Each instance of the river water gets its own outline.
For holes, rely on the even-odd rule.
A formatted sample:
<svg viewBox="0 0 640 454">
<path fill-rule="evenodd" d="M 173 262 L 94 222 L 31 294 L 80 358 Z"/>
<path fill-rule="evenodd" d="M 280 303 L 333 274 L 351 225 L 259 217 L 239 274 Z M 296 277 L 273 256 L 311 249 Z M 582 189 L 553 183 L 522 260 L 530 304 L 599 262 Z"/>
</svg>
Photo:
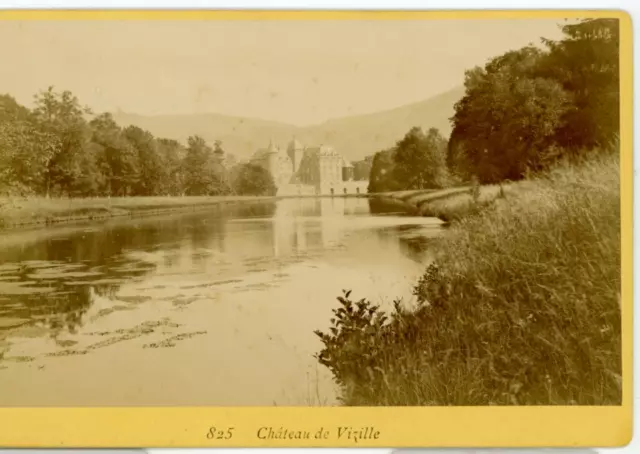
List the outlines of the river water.
<svg viewBox="0 0 640 454">
<path fill-rule="evenodd" d="M 439 220 L 390 213 L 374 214 L 366 198 L 308 198 L 222 206 L 205 211 L 141 219 L 114 220 L 106 223 L 0 234 L 0 406 L 101 406 L 204 405 L 211 406 L 336 405 L 336 390 L 329 372 L 312 357 L 323 347 L 313 332 L 326 329 L 342 289 L 351 289 L 353 298 L 367 298 L 388 308 L 396 296 L 411 304 L 411 291 L 428 258 L 427 241 L 442 232 Z"/>
</svg>

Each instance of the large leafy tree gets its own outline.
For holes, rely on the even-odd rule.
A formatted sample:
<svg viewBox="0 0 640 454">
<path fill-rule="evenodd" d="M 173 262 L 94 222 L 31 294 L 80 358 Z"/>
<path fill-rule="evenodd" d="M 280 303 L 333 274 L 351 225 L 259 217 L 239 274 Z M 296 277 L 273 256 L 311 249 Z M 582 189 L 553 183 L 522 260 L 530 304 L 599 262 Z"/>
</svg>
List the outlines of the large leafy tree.
<svg viewBox="0 0 640 454">
<path fill-rule="evenodd" d="M 171 195 L 182 195 L 184 192 L 185 176 L 182 161 L 186 152 L 184 147 L 178 142 L 172 139 L 162 139 L 157 139 L 158 152 L 162 163 L 163 175 L 165 182 L 164 188 L 167 193 Z"/>
<path fill-rule="evenodd" d="M 147 196 L 152 195 L 163 194 L 165 190 L 164 186 L 166 182 L 163 166 L 158 151 L 156 142 L 152 134 L 136 126 L 127 126 L 123 132 L 124 136 L 136 152 L 139 171 L 135 182 L 133 191 L 135 195 Z"/>
<path fill-rule="evenodd" d="M 98 156 L 98 162 L 105 179 L 105 193 L 109 195 L 125 196 L 131 194 L 138 181 L 139 173 L 139 157 L 135 148 L 126 138 L 122 129 L 114 120 L 111 114 L 105 113 L 94 118 L 90 123 L 93 132 L 92 143 L 94 154 Z"/>
<path fill-rule="evenodd" d="M 354 180 L 359 181 L 368 180 L 370 176 L 372 165 L 373 160 L 373 156 L 369 156 L 364 159 L 359 161 L 355 161 L 353 164 L 354 168 L 354 174 L 353 176 Z"/>
<path fill-rule="evenodd" d="M 395 149 L 391 148 L 392 149 L 383 150 L 376 153 L 373 158 L 369 181 L 368 192 L 372 193 L 392 191 L 400 189 L 400 185 L 394 180 L 394 157 Z"/>
<path fill-rule="evenodd" d="M 28 194 L 42 192 L 44 179 L 48 163 L 61 145 L 55 136 L 39 129 L 34 122 L 30 111 L 8 95 L 0 95 L 0 193 L 9 194 Z"/>
<path fill-rule="evenodd" d="M 108 195 L 108 175 L 106 166 L 102 157 L 102 149 L 96 144 L 92 142 L 88 142 L 83 148 L 83 152 L 78 157 L 78 165 L 81 170 L 79 175 L 75 178 L 70 195 L 77 197 L 90 196 L 97 196 Z"/>
<path fill-rule="evenodd" d="M 186 195 L 213 195 L 226 194 L 230 191 L 227 183 L 223 167 L 219 157 L 210 146 L 208 146 L 203 138 L 199 136 L 191 136 L 188 140 L 188 145 L 183 163 L 184 181 Z"/>
<path fill-rule="evenodd" d="M 210 171 L 213 175 L 213 184 L 211 190 L 211 194 L 216 195 L 223 195 L 228 194 L 232 191 L 225 162 L 226 158 L 226 153 L 222 145 L 222 141 L 216 140 L 214 144 L 214 148 L 211 162 L 210 163 Z"/>
<path fill-rule="evenodd" d="M 536 76 L 536 71 L 543 55 L 541 50 L 531 47 L 526 47 L 517 51 L 512 51 L 492 60 L 483 68 L 476 68 L 466 73 L 465 82 L 466 94 L 455 106 L 455 113 L 452 119 L 454 125 L 450 140 L 447 161 L 459 173 L 476 175 L 481 182 L 493 182 L 505 179 L 518 179 L 523 177 L 529 169 L 538 169 L 554 158 L 556 153 L 554 143 L 556 130 L 562 125 L 563 117 L 570 105 L 570 96 L 556 80 Z"/>
<path fill-rule="evenodd" d="M 188 145 L 185 158 L 183 162 L 183 171 L 185 179 L 184 189 L 187 195 L 203 195 L 208 193 L 211 181 L 207 172 L 208 163 L 211 158 L 212 150 L 200 136 L 192 136 L 188 138 Z"/>
<path fill-rule="evenodd" d="M 395 166 L 393 171 L 395 180 L 406 190 L 413 189 L 440 188 L 447 184 L 446 154 L 447 142 L 437 129 L 432 128 L 426 133 L 420 128 L 414 126 L 397 145 L 393 158 Z"/>
<path fill-rule="evenodd" d="M 209 147 L 201 137 L 190 137 L 188 149 L 175 140 L 156 138 L 150 133 L 136 126 L 120 127 L 109 113 L 100 114 L 87 121 L 92 112 L 83 106 L 70 91 L 57 92 L 51 86 L 35 96 L 35 107 L 32 111 L 21 105 L 10 95 L 0 95 L 0 193 L 32 193 L 75 196 L 110 195 L 124 196 L 143 195 L 214 195 L 231 193 L 228 169 L 235 165 L 235 157 L 224 152 L 221 141 L 216 141 L 213 148 Z"/>
<path fill-rule="evenodd" d="M 259 166 L 248 163 L 238 165 L 234 172 L 233 188 L 235 193 L 241 195 L 251 195 L 256 196 L 275 195 L 277 191 L 276 186 L 270 172 Z"/>
<path fill-rule="evenodd" d="M 544 40 L 547 51 L 531 47 L 509 52 L 492 60 L 483 68 L 476 68 L 466 73 L 465 84 L 466 94 L 456 105 L 451 137 L 449 142 L 447 161 L 453 171 L 466 177 L 474 175 L 484 182 L 522 178 L 528 171 L 546 168 L 559 157 L 598 147 L 605 148 L 615 140 L 619 132 L 619 25 L 616 19 L 588 19 L 563 26 L 564 38 L 558 41 Z"/>
<path fill-rule="evenodd" d="M 83 167 L 92 159 L 84 155 L 88 150 L 87 146 L 91 135 L 85 117 L 91 111 L 86 107 L 82 106 L 77 98 L 69 91 L 55 92 L 53 86 L 35 95 L 35 108 L 33 112 L 33 119 L 38 129 L 54 137 L 59 145 L 47 163 L 47 168 L 45 174 L 45 194 L 49 195 L 53 191 L 73 195 L 80 189 L 78 186 L 88 173 L 96 169 Z"/>
<path fill-rule="evenodd" d="M 10 121 L 0 120 L 0 193 L 18 195 L 25 195 L 42 191 L 44 187 L 44 180 L 47 173 L 48 164 L 54 154 L 58 152 L 60 145 L 56 136 L 52 134 L 38 130 L 36 126 L 25 120 Z"/>
<path fill-rule="evenodd" d="M 5 123 L 11 121 L 27 121 L 31 119 L 31 111 L 17 102 L 12 96 L 6 94 L 4 95 L 0 95 L 0 123 Z"/>
<path fill-rule="evenodd" d="M 586 19 L 576 23 L 563 26 L 564 39 L 557 41 L 543 40 L 550 51 L 540 66 L 539 71 L 543 76 L 552 78 L 560 83 L 565 90 L 572 94 L 573 106 L 565 113 L 563 125 L 557 130 L 557 141 L 560 146 L 567 148 L 591 148 L 609 145 L 619 131 L 619 21 L 615 19 Z"/>
</svg>

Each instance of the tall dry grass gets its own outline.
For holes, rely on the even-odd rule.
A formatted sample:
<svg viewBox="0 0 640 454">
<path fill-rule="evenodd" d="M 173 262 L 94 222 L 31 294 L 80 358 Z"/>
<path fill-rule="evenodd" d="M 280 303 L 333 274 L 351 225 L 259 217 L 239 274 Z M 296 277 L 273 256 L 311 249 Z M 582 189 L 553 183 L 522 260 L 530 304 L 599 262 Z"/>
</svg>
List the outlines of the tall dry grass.
<svg viewBox="0 0 640 454">
<path fill-rule="evenodd" d="M 420 305 L 409 312 L 398 307 L 394 314 L 383 314 L 367 301 L 353 302 L 348 295 L 342 299 L 329 333 L 318 333 L 325 345 L 318 360 L 330 368 L 341 386 L 343 401 L 348 405 L 609 405 L 621 404 L 621 319 L 619 301 L 621 278 L 620 249 L 621 245 L 619 159 L 616 154 L 603 155 L 574 166 L 565 165 L 534 179 L 512 184 L 505 198 L 499 198 L 485 211 L 452 224 L 448 234 L 434 245 L 435 261 L 414 289 Z"/>
</svg>

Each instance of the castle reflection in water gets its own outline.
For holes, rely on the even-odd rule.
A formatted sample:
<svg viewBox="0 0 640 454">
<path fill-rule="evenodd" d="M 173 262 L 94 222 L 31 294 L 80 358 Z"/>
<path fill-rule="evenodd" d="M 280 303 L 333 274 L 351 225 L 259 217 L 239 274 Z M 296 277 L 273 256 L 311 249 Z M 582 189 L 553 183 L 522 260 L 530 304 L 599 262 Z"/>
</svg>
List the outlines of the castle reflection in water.
<svg viewBox="0 0 640 454">
<path fill-rule="evenodd" d="M 121 287 L 147 280 L 151 276 L 215 274 L 222 279 L 233 279 L 276 265 L 285 265 L 304 256 L 339 246 L 343 229 L 353 215 L 366 214 L 369 210 L 367 200 L 359 198 L 333 198 L 288 199 L 277 202 L 243 203 L 218 207 L 204 212 L 155 218 L 123 220 L 89 228 L 79 226 L 43 231 L 41 236 L 25 236 L 23 241 L 15 241 L 0 248 L 0 302 L 6 302 L 2 315 L 11 318 L 39 320 L 54 337 L 63 332 L 74 332 L 76 327 L 83 324 L 86 312 L 101 298 L 117 299 Z"/>
<path fill-rule="evenodd" d="M 18 326 L 0 331 L 0 367 L 4 357 L 24 347 L 39 349 L 51 344 L 67 345 L 70 335 L 85 336 L 106 315 L 117 312 L 112 320 L 128 319 L 127 310 L 138 310 L 151 314 L 168 305 L 180 311 L 195 299 L 204 304 L 227 301 L 227 295 L 242 293 L 252 301 L 269 306 L 275 296 L 286 292 L 306 298 L 311 279 L 333 293 L 322 300 L 330 302 L 341 288 L 326 270 L 362 269 L 364 285 L 368 285 L 369 273 L 384 275 L 389 271 L 407 268 L 407 258 L 418 264 L 420 253 L 412 257 L 411 245 L 400 239 L 402 225 L 395 216 L 371 216 L 375 211 L 370 199 L 326 197 L 322 198 L 292 198 L 278 201 L 226 204 L 199 212 L 135 219 L 123 219 L 96 225 L 46 229 L 30 235 L 19 236 L 14 240 L 0 245 L 0 316 Z M 21 330 L 28 330 L 29 338 L 25 340 Z"/>
<path fill-rule="evenodd" d="M 249 260 L 264 257 L 285 257 L 334 247 L 339 243 L 344 225 L 349 216 L 368 213 L 368 205 L 366 200 L 345 198 L 301 198 L 260 204 L 249 211 L 247 206 L 230 207 L 224 219 L 197 216 L 190 220 L 182 221 L 187 223 L 186 231 L 181 235 L 188 246 L 175 250 L 181 256 L 173 255 L 171 261 L 166 264 L 173 268 L 179 263 L 186 265 L 188 261 L 198 272 L 203 272 L 210 266 L 216 266 L 219 260 L 229 264 L 240 264 Z"/>
</svg>

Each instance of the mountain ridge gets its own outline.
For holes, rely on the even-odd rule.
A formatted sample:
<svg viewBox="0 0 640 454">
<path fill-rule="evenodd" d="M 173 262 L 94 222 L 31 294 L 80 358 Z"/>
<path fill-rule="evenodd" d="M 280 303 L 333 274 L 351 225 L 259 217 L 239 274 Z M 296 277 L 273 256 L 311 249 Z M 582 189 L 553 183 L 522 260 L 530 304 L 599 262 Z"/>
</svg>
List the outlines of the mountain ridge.
<svg viewBox="0 0 640 454">
<path fill-rule="evenodd" d="M 284 147 L 294 136 L 305 145 L 331 144 L 348 159 L 357 160 L 394 145 L 412 127 L 417 126 L 425 128 L 436 127 L 447 137 L 450 133 L 449 118 L 453 115 L 454 105 L 464 94 L 463 87 L 457 87 L 424 100 L 377 112 L 336 118 L 317 124 L 306 126 L 298 126 L 272 120 L 215 113 L 145 115 L 121 112 L 112 113 L 114 118 L 121 126 L 134 125 L 147 130 L 157 137 L 173 139 L 186 143 L 187 137 L 198 134 L 208 142 L 222 140 L 224 150 L 233 154 L 239 159 L 247 159 L 259 148 L 263 148 L 272 140 Z"/>
</svg>

